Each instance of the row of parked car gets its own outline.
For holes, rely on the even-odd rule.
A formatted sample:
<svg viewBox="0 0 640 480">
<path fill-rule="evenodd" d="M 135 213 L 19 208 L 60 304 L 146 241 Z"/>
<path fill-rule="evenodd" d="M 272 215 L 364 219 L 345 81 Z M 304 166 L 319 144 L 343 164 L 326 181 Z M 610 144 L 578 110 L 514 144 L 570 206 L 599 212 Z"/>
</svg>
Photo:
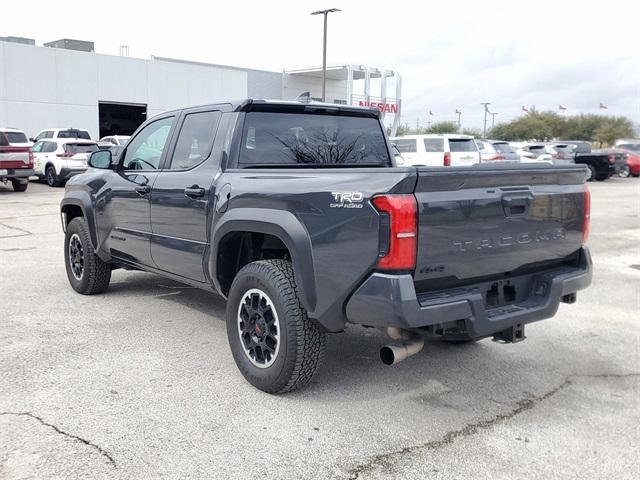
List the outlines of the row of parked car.
<svg viewBox="0 0 640 480">
<path fill-rule="evenodd" d="M 518 143 L 487 139 L 476 139 L 472 136 L 457 134 L 428 134 L 424 135 L 410 135 L 391 138 L 398 166 L 469 166 L 480 163 L 501 161 L 512 162 L 542 162 L 560 165 L 570 163 L 585 164 L 589 170 L 589 180 L 605 180 L 615 174 L 624 177 L 640 177 L 640 140 L 628 139 L 617 141 L 613 149 L 594 151 L 589 142 L 579 141 L 532 142 Z M 109 149 L 116 158 L 130 137 L 121 135 L 107 136 L 93 142 L 88 130 L 72 128 L 54 128 L 42 130 L 33 138 L 28 139 L 24 132 L 16 129 L 0 128 L 0 182 L 11 181 L 15 191 L 26 191 L 29 177 L 36 176 L 52 187 L 62 186 L 72 176 L 86 171 L 88 159 L 91 153 L 100 149 Z"/>
<path fill-rule="evenodd" d="M 61 186 L 72 176 L 86 171 L 88 159 L 92 152 L 102 149 L 109 149 L 116 157 L 130 137 L 120 135 L 103 137 L 98 141 L 93 141 L 88 131 L 83 129 L 69 128 L 53 128 L 40 131 L 34 138 L 28 138 L 24 132 L 16 129 L 0 128 L 0 181 L 6 182 L 10 181 L 15 191 L 26 191 L 29 178 L 35 176 L 40 180 L 44 180 L 51 187 Z"/>
<path fill-rule="evenodd" d="M 618 140 L 614 149 L 600 150 L 593 150 L 589 142 L 581 141 L 532 142 L 510 143 L 502 140 L 476 139 L 472 136 L 456 134 L 427 134 L 425 135 L 411 135 L 390 138 L 396 149 L 397 163 L 401 165 L 448 166 L 468 166 L 480 163 L 500 161 L 521 162 L 541 162 L 559 165 L 572 163 L 585 164 L 589 169 L 589 180 L 605 180 L 615 174 L 624 177 L 631 176 L 640 177 L 640 140 Z"/>
</svg>

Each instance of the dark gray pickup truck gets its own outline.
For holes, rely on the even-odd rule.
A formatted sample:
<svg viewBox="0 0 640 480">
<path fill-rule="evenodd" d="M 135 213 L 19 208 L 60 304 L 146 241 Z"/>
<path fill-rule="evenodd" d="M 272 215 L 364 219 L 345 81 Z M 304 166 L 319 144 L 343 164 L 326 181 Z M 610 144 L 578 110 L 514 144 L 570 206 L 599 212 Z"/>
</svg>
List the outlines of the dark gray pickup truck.
<svg viewBox="0 0 640 480">
<path fill-rule="evenodd" d="M 295 102 L 250 100 L 172 111 L 149 120 L 138 129 L 115 162 L 108 150 L 92 153 L 89 171 L 68 181 L 61 205 L 66 270 L 71 285 L 79 294 L 105 292 L 113 269 L 144 270 L 218 293 L 227 299 L 227 335 L 234 358 L 245 379 L 258 388 L 271 393 L 290 391 L 309 382 L 322 360 L 327 332 L 341 332 L 349 322 L 382 329 L 396 342 L 381 348 L 382 361 L 394 364 L 421 349 L 425 337 L 459 343 L 490 337 L 506 343 L 524 340 L 524 324 L 554 316 L 560 302 L 574 303 L 577 291 L 590 285 L 591 259 L 585 244 L 588 233 L 590 204 L 585 166 L 517 165 L 479 165 L 472 167 L 397 167 L 377 111 L 345 106 Z"/>
</svg>

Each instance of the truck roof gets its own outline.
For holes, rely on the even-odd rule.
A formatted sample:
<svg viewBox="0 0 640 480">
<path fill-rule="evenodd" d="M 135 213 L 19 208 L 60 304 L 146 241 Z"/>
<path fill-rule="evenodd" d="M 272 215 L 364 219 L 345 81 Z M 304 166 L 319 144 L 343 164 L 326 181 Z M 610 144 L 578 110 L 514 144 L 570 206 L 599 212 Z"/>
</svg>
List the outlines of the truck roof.
<svg viewBox="0 0 640 480">
<path fill-rule="evenodd" d="M 320 110 L 342 112 L 353 115 L 370 116 L 379 118 L 381 114 L 380 110 L 376 108 L 353 106 L 341 104 L 333 104 L 324 102 L 291 100 L 255 99 L 249 98 L 244 100 L 226 101 L 217 103 L 193 106 L 187 108 L 201 108 L 227 105 L 231 111 L 240 112 L 257 111 L 264 110 L 275 111 L 279 110 L 286 111 L 307 111 Z M 180 111 L 186 108 L 179 108 L 172 111 Z"/>
</svg>

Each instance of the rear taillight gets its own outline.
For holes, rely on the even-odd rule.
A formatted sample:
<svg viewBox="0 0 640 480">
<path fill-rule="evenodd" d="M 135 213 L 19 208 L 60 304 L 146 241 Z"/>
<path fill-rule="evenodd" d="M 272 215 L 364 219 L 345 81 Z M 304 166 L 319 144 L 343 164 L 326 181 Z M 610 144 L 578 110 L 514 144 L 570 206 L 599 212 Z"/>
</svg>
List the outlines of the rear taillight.
<svg viewBox="0 0 640 480">
<path fill-rule="evenodd" d="M 64 158 L 69 158 L 73 156 L 75 154 L 68 152 L 63 152 L 65 153 L 60 153 L 56 154 L 57 157 Z"/>
<path fill-rule="evenodd" d="M 586 184 L 584 187 L 584 194 L 583 217 L 583 223 L 582 227 L 583 235 L 583 244 L 586 244 L 589 236 L 590 230 L 590 224 L 591 202 L 591 197 L 590 192 Z"/>
<path fill-rule="evenodd" d="M 30 147 L 29 152 L 29 156 L 28 165 L 30 168 L 33 167 L 34 161 L 34 157 L 33 152 Z"/>
<path fill-rule="evenodd" d="M 445 152 L 444 155 L 443 165 L 446 166 L 450 166 L 451 164 L 451 153 L 449 152 Z"/>
<path fill-rule="evenodd" d="M 380 254 L 377 265 L 380 269 L 389 270 L 414 270 L 416 261 L 417 237 L 417 203 L 413 194 L 399 194 L 397 195 L 381 195 L 373 198 L 372 203 L 378 211 L 389 216 L 388 228 L 389 232 L 388 243 L 388 248 Z"/>
<path fill-rule="evenodd" d="M 495 160 L 505 160 L 505 156 L 501 155 L 494 155 L 492 156 L 487 158 L 486 160 L 494 161 Z"/>
<path fill-rule="evenodd" d="M 608 158 L 609 163 L 611 164 L 615 164 L 615 156 L 613 155 L 609 155 Z"/>
</svg>

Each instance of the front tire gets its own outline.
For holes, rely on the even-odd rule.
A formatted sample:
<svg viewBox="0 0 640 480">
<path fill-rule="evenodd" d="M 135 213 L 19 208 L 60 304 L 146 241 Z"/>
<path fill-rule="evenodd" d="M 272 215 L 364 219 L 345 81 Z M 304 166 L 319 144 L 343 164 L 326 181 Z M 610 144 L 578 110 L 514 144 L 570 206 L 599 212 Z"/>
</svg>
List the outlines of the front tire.
<svg viewBox="0 0 640 480">
<path fill-rule="evenodd" d="M 92 244 L 87 226 L 83 217 L 75 217 L 68 225 L 66 230 L 64 246 L 65 266 L 69 282 L 74 290 L 80 294 L 89 295 L 101 293 L 107 290 L 111 275 L 111 266 L 99 258 L 96 254 Z"/>
<path fill-rule="evenodd" d="M 13 189 L 16 192 L 24 192 L 27 190 L 28 186 L 28 180 L 23 182 L 17 179 L 12 179 L 11 181 Z"/>
<path fill-rule="evenodd" d="M 227 336 L 235 362 L 245 379 L 255 387 L 268 393 L 282 393 L 295 390 L 305 385 L 312 379 L 323 359 L 326 343 L 326 335 L 316 323 L 308 319 L 306 311 L 300 302 L 291 262 L 283 260 L 265 260 L 251 263 L 242 268 L 236 276 L 230 290 L 227 305 Z"/>
</svg>

